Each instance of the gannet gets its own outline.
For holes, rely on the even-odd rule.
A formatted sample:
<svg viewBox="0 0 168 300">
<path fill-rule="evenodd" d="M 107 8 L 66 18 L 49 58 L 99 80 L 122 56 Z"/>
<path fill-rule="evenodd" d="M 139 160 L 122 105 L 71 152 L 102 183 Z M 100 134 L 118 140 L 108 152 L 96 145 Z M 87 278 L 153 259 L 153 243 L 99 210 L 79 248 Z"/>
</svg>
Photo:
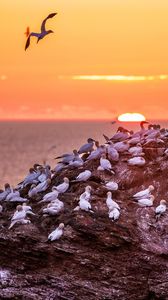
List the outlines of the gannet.
<svg viewBox="0 0 168 300">
<path fill-rule="evenodd" d="M 58 227 L 48 235 L 48 240 L 52 241 L 57 240 L 63 235 L 64 225 L 64 223 L 60 223 Z"/>
<path fill-rule="evenodd" d="M 29 184 L 38 183 L 38 178 L 41 174 L 42 170 L 41 166 L 36 172 L 34 168 L 30 168 L 29 170 L 29 174 L 27 175 L 22 183 L 22 187 L 27 186 Z"/>
<path fill-rule="evenodd" d="M 33 212 L 28 210 L 29 211 L 25 211 L 21 205 L 19 205 L 15 208 L 17 209 L 14 214 L 11 220 L 11 225 L 10 223 L 9 229 L 10 229 L 17 223 L 25 224 L 30 223 L 30 220 L 27 220 L 25 219 L 28 213 L 29 214 L 34 215 L 34 213 Z"/>
<path fill-rule="evenodd" d="M 115 207 L 113 208 L 109 211 L 109 218 L 115 221 L 116 220 L 118 219 L 120 215 L 120 211 Z"/>
<path fill-rule="evenodd" d="M 140 124 L 141 130 L 136 132 L 137 133 L 132 134 L 132 138 L 136 137 L 140 137 L 138 136 L 142 137 L 148 130 L 149 129 L 145 129 L 144 124 L 149 124 L 149 122 L 145 121 L 141 121 Z"/>
<path fill-rule="evenodd" d="M 7 182 L 4 187 L 5 187 L 5 190 L 4 191 L 0 193 L 0 201 L 5 200 L 9 193 L 10 195 L 11 191 L 11 188 L 9 184 Z"/>
<path fill-rule="evenodd" d="M 151 192 L 154 190 L 154 186 L 152 185 L 151 185 L 146 189 L 141 191 L 136 193 L 136 194 L 133 195 L 133 198 L 139 200 L 137 199 L 148 198 L 151 196 Z"/>
<path fill-rule="evenodd" d="M 117 162 L 118 160 L 119 162 L 119 155 L 118 151 L 114 148 L 114 144 L 110 141 L 106 144 L 108 144 L 107 148 L 107 152 L 109 160 Z"/>
<path fill-rule="evenodd" d="M 30 43 L 30 39 L 32 35 L 33 36 L 37 37 L 37 43 L 47 35 L 51 33 L 53 33 L 53 31 L 51 30 L 46 30 L 45 26 L 46 22 L 49 18 L 53 18 L 57 13 L 52 13 L 48 15 L 43 21 L 41 25 L 41 32 L 39 33 L 31 32 L 28 37 L 27 42 L 26 40 L 25 50 L 29 47 Z"/>
<path fill-rule="evenodd" d="M 46 173 L 45 169 L 43 169 L 40 175 L 41 176 L 37 176 L 39 177 L 37 178 L 39 182 L 43 182 L 47 180 L 48 177 Z"/>
<path fill-rule="evenodd" d="M 79 207 L 81 210 L 93 212 L 91 209 L 91 205 L 90 202 L 89 202 L 85 199 L 85 195 L 83 194 L 84 195 L 80 197 L 79 206 Z"/>
<path fill-rule="evenodd" d="M 81 194 L 79 200 L 80 198 L 80 200 L 84 198 L 86 201 L 89 201 L 91 196 L 91 186 L 86 186 L 85 188 L 85 192 Z"/>
<path fill-rule="evenodd" d="M 118 208 L 116 209 L 120 210 L 120 208 L 118 204 L 112 199 L 112 194 L 109 190 L 109 192 L 107 192 L 106 204 L 110 211 L 111 210 L 114 208 Z"/>
<path fill-rule="evenodd" d="M 143 149 L 140 143 L 138 143 L 137 146 L 132 147 L 128 149 L 128 152 L 133 156 L 140 156 L 144 155 L 143 150 Z"/>
<path fill-rule="evenodd" d="M 83 166 L 84 162 L 82 158 L 79 156 L 78 152 L 75 153 L 77 154 L 75 154 L 73 159 L 70 161 L 68 166 L 75 167 L 79 167 Z"/>
<path fill-rule="evenodd" d="M 118 190 L 118 184 L 117 183 L 113 181 L 110 181 L 105 184 L 105 188 L 106 188 L 110 191 L 114 191 Z"/>
<path fill-rule="evenodd" d="M 153 195 L 150 195 L 149 198 L 144 199 L 146 198 L 139 199 L 137 200 L 139 205 L 143 207 L 148 206 L 152 206 L 153 205 L 154 197 Z"/>
<path fill-rule="evenodd" d="M 44 214 L 47 214 L 53 216 L 51 215 L 56 215 L 61 212 L 64 208 L 64 203 L 61 201 L 57 199 L 57 201 L 54 201 L 47 206 L 47 208 L 44 208 L 43 211 Z"/>
<path fill-rule="evenodd" d="M 22 206 L 22 208 L 25 212 L 32 211 L 32 207 L 28 205 L 25 203 L 23 203 Z"/>
<path fill-rule="evenodd" d="M 35 196 L 36 194 L 44 191 L 48 188 L 51 182 L 51 179 L 48 179 L 40 183 L 36 186 L 34 186 L 34 183 L 31 187 L 31 188 L 28 193 L 29 197 Z"/>
<path fill-rule="evenodd" d="M 121 127 L 118 128 L 122 128 L 121 132 L 119 129 L 118 132 L 114 134 L 110 140 L 116 142 L 124 141 L 124 140 L 128 139 L 130 135 L 129 136 L 129 132 L 128 130 Z"/>
<path fill-rule="evenodd" d="M 7 201 L 11 201 L 13 198 L 20 197 L 20 192 L 18 191 L 16 191 L 12 189 L 10 193 L 7 195 L 6 200 Z"/>
<path fill-rule="evenodd" d="M 56 174 L 57 173 L 61 171 L 62 169 L 67 168 L 67 164 L 60 162 L 59 161 L 53 170 Z"/>
<path fill-rule="evenodd" d="M 73 180 L 73 182 L 86 181 L 90 178 L 92 174 L 90 170 L 86 170 L 82 172 L 75 178 L 77 179 Z"/>
<path fill-rule="evenodd" d="M 52 192 L 50 192 L 44 195 L 43 198 L 39 203 L 44 202 L 49 202 L 53 200 L 57 199 L 59 192 L 57 191 L 57 187 L 55 186 L 52 187 Z"/>
<path fill-rule="evenodd" d="M 91 138 L 88 138 L 87 142 L 89 142 L 81 146 L 78 152 L 80 154 L 87 153 L 93 151 L 94 142 L 95 140 Z"/>
<path fill-rule="evenodd" d="M 156 218 L 159 219 L 160 216 L 165 212 L 167 207 L 166 206 L 167 203 L 166 200 L 162 199 L 160 202 L 160 206 L 159 204 L 155 209 Z"/>
<path fill-rule="evenodd" d="M 107 158 L 106 160 L 106 155 L 104 154 L 102 154 L 100 160 L 100 164 L 98 168 L 96 169 L 98 170 L 102 171 L 100 170 L 106 170 L 111 171 L 114 175 L 114 172 L 112 170 L 112 166 L 109 160 Z"/>
<path fill-rule="evenodd" d="M 66 153 L 60 156 L 58 156 L 54 159 L 62 159 L 60 163 L 66 164 L 67 162 L 68 164 L 76 158 L 79 157 L 78 151 L 75 149 L 74 148 L 73 153 Z"/>
<path fill-rule="evenodd" d="M 63 181 L 65 181 L 57 186 L 55 186 L 56 189 L 58 193 L 64 193 L 68 190 L 69 186 L 69 179 L 66 177 L 64 177 Z"/>
<path fill-rule="evenodd" d="M 147 163 L 146 162 L 144 158 L 140 156 L 141 157 L 137 156 L 132 158 L 131 158 L 127 161 L 128 163 L 128 165 L 137 166 L 143 166 Z"/>
<path fill-rule="evenodd" d="M 118 142 L 114 144 L 114 148 L 120 153 L 126 152 L 129 148 L 130 146 L 128 142 L 129 141 L 121 141 L 123 142 Z"/>
<path fill-rule="evenodd" d="M 99 159 L 101 156 L 101 154 L 106 153 L 106 149 L 105 145 L 99 145 L 99 142 L 97 141 L 95 141 L 95 147 L 96 145 L 97 149 L 93 150 L 87 158 L 86 160 L 88 161 L 96 159 Z"/>
</svg>

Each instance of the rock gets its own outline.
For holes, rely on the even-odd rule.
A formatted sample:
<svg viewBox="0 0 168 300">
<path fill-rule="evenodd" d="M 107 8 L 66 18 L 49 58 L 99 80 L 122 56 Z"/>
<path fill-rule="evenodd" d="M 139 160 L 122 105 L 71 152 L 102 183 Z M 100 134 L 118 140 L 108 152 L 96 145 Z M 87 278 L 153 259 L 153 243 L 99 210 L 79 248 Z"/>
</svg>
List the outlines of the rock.
<svg viewBox="0 0 168 300">
<path fill-rule="evenodd" d="M 141 168 L 129 166 L 124 160 L 120 160 L 115 166 L 115 175 L 97 172 L 98 161 L 85 163 L 84 169 L 91 167 L 93 173 L 88 182 L 80 183 L 71 183 L 67 193 L 59 195 L 60 200 L 64 202 L 65 210 L 60 215 L 45 218 L 39 213 L 46 203 L 39 204 L 37 199 L 28 201 L 37 216 L 31 219 L 32 223 L 28 225 L 17 225 L 8 231 L 10 222 L 9 218 L 15 209 L 15 204 L 2 203 L 3 211 L 0 217 L 0 278 L 1 290 L 0 299 L 52 300 L 59 299 L 73 300 L 78 299 L 83 300 L 88 299 L 93 300 L 104 299 L 115 300 L 168 299 L 168 275 L 167 271 L 168 265 L 168 215 L 167 211 L 156 223 L 153 207 L 147 208 L 141 208 L 131 200 L 131 196 L 135 193 L 151 184 L 155 186 L 154 194 L 156 198 L 153 205 L 157 206 L 162 198 L 168 199 L 168 180 L 167 175 L 168 161 L 161 157 L 155 161 L 145 152 L 146 166 Z M 108 212 L 106 204 L 106 190 L 101 187 L 101 182 L 113 180 L 119 184 L 119 190 L 113 193 L 113 197 L 121 208 L 121 214 L 118 222 L 112 222 L 108 217 Z M 92 187 L 91 198 L 93 213 L 81 211 L 76 212 L 72 211 L 76 207 L 80 195 L 84 190 L 87 184 Z M 38 195 L 40 201 L 44 194 L 51 190 L 52 186 L 60 183 L 65 176 L 73 180 L 82 170 L 70 169 L 60 171 L 59 175 L 53 177 L 51 185 L 47 191 Z M 62 221 L 65 225 L 64 235 L 57 241 L 50 244 L 47 240 L 47 235 L 59 225 Z M 28 186 L 22 192 L 22 196 L 26 197 L 28 192 Z"/>
</svg>

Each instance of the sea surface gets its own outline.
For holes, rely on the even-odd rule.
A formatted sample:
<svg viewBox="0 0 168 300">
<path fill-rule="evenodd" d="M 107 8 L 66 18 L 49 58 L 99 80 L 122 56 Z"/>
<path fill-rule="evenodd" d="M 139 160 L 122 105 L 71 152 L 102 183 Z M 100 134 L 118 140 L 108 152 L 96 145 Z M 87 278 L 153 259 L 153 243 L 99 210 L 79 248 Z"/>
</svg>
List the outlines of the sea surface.
<svg viewBox="0 0 168 300">
<path fill-rule="evenodd" d="M 0 189 L 7 182 L 14 186 L 16 186 L 27 174 L 30 167 L 35 163 L 42 163 L 45 161 L 50 164 L 52 168 L 56 165 L 55 157 L 64 153 L 70 153 L 73 149 L 77 149 L 87 141 L 88 136 L 100 141 L 100 143 L 104 143 L 103 133 L 108 136 L 111 137 L 118 127 L 119 125 L 135 131 L 139 129 L 139 123 L 119 123 L 113 124 L 109 121 L 89 121 L 87 122 L 67 121 L 2 121 L 0 123 Z M 160 124 L 164 127 L 168 127 L 168 121 L 161 122 L 157 121 L 151 121 L 151 122 Z"/>
</svg>

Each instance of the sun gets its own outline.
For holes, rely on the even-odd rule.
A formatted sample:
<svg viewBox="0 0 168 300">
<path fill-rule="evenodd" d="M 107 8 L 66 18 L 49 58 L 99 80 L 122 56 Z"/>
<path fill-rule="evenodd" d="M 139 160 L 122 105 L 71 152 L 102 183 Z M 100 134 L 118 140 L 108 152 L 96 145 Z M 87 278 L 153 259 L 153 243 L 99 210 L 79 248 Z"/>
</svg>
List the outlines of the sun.
<svg viewBox="0 0 168 300">
<path fill-rule="evenodd" d="M 145 116 L 139 113 L 124 113 L 125 114 L 121 114 L 119 117 L 118 115 L 118 121 L 125 122 L 139 122 L 144 121 L 146 120 Z"/>
</svg>

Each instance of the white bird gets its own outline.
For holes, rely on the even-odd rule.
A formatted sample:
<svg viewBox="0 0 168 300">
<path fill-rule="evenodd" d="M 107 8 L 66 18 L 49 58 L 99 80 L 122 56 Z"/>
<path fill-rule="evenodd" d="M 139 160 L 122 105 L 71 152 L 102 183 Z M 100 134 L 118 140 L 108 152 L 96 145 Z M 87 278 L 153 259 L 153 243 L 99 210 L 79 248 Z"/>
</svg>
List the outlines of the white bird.
<svg viewBox="0 0 168 300">
<path fill-rule="evenodd" d="M 43 21 L 41 25 L 41 32 L 39 33 L 31 32 L 28 37 L 27 42 L 26 40 L 25 50 L 29 47 L 30 43 L 30 39 L 32 35 L 33 36 L 37 37 L 37 43 L 47 35 L 51 33 L 53 33 L 53 31 L 51 30 L 46 30 L 45 26 L 46 22 L 49 18 L 53 18 L 57 13 L 52 13 L 48 15 Z"/>
<path fill-rule="evenodd" d="M 152 194 L 150 197 L 145 199 L 146 198 L 138 199 L 137 202 L 138 204 L 143 207 L 150 206 L 152 206 L 154 201 L 154 197 Z"/>
<path fill-rule="evenodd" d="M 84 197 L 80 197 L 79 206 L 80 209 L 89 212 L 87 211 L 94 212 L 91 210 L 91 206 L 90 202 L 89 202 L 85 199 L 85 195 L 82 196 Z"/>
<path fill-rule="evenodd" d="M 119 161 L 119 155 L 118 151 L 114 148 L 114 144 L 110 141 L 108 142 L 107 151 L 108 157 L 111 161 L 115 161 L 115 162 Z"/>
<path fill-rule="evenodd" d="M 141 191 L 136 193 L 136 194 L 133 195 L 133 198 L 139 200 L 137 199 L 148 198 L 151 196 L 151 192 L 154 190 L 154 186 L 152 185 L 151 185 L 146 189 Z"/>
<path fill-rule="evenodd" d="M 60 223 L 58 227 L 48 235 L 48 240 L 52 241 L 57 240 L 63 235 L 64 225 L 64 223 Z"/>
<path fill-rule="evenodd" d="M 118 208 L 116 209 L 120 210 L 120 206 L 112 199 L 112 194 L 109 190 L 109 192 L 107 192 L 106 204 L 110 211 L 111 210 L 114 208 Z"/>
<path fill-rule="evenodd" d="M 6 201 L 10 201 L 13 199 L 11 198 L 20 197 L 20 192 L 19 191 L 15 191 L 12 189 L 10 193 L 7 195 L 6 200 Z"/>
<path fill-rule="evenodd" d="M 146 162 L 144 158 L 140 156 L 141 157 L 138 156 L 136 157 L 131 158 L 127 161 L 128 163 L 128 165 L 133 166 L 143 166 L 147 163 Z"/>
<path fill-rule="evenodd" d="M 52 192 L 50 192 L 44 195 L 43 198 L 39 203 L 44 202 L 49 202 L 53 200 L 57 199 L 59 192 L 57 190 L 56 186 L 53 186 L 52 188 Z"/>
<path fill-rule="evenodd" d="M 128 142 L 129 141 L 121 141 L 123 142 L 118 142 L 114 144 L 114 148 L 120 153 L 126 152 L 129 148 L 130 146 Z"/>
<path fill-rule="evenodd" d="M 28 205 L 25 203 L 23 203 L 22 206 L 22 208 L 25 212 L 32 211 L 32 207 Z"/>
<path fill-rule="evenodd" d="M 118 219 L 120 215 L 120 211 L 115 207 L 113 208 L 109 211 L 109 218 L 115 221 L 116 220 Z"/>
<path fill-rule="evenodd" d="M 57 199 L 59 202 L 50 203 L 47 207 L 48 208 L 44 208 L 43 210 L 43 214 L 47 214 L 52 216 L 55 215 L 59 214 L 64 208 L 64 203 L 61 201 Z"/>
<path fill-rule="evenodd" d="M 97 149 L 93 150 L 87 158 L 86 160 L 88 161 L 92 160 L 99 159 L 103 153 L 106 153 L 106 149 L 105 145 L 99 145 L 99 142 L 97 141 L 95 141 L 95 147 L 96 145 Z"/>
<path fill-rule="evenodd" d="M 64 193 L 68 190 L 69 186 L 69 179 L 66 177 L 64 177 L 63 181 L 65 181 L 57 186 L 55 186 L 56 189 L 58 193 Z"/>
<path fill-rule="evenodd" d="M 9 229 L 10 229 L 17 223 L 25 224 L 30 223 L 30 220 L 27 220 L 25 219 L 28 213 L 29 214 L 33 215 L 35 214 L 31 211 L 25 211 L 21 205 L 18 205 L 16 209 L 17 209 L 14 214 L 11 220 L 11 225 L 10 223 Z"/>
<path fill-rule="evenodd" d="M 52 170 L 56 173 L 57 173 L 66 168 L 67 168 L 67 164 L 66 164 L 62 162 L 58 162 L 54 169 Z"/>
<path fill-rule="evenodd" d="M 76 177 L 76 179 L 72 181 L 76 182 L 83 181 L 87 181 L 91 176 L 92 174 L 90 170 L 86 170 L 82 172 Z"/>
<path fill-rule="evenodd" d="M 91 196 L 91 187 L 90 186 L 86 186 L 85 188 L 85 192 L 81 194 L 79 200 L 80 198 L 80 200 L 84 198 L 86 201 L 89 201 Z"/>
<path fill-rule="evenodd" d="M 11 193 L 12 190 L 9 184 L 7 182 L 5 185 L 5 190 L 4 191 L 0 193 L 0 201 L 5 200 L 9 193 Z"/>
<path fill-rule="evenodd" d="M 114 172 L 112 170 L 112 166 L 109 160 L 107 158 L 106 160 L 106 155 L 104 154 L 103 153 L 100 159 L 100 164 L 98 168 L 96 169 L 98 170 L 102 171 L 100 170 L 106 170 L 111 171 L 114 175 Z"/>
<path fill-rule="evenodd" d="M 37 186 L 33 185 L 32 184 L 31 188 L 28 193 L 29 197 L 33 197 L 34 196 L 38 193 L 45 191 L 49 186 L 51 182 L 51 179 L 48 178 L 48 179 L 38 184 Z"/>
<path fill-rule="evenodd" d="M 92 138 L 88 138 L 87 142 L 89 142 L 81 146 L 78 152 L 80 154 L 87 153 L 93 151 L 94 141 Z"/>
<path fill-rule="evenodd" d="M 133 156 L 140 156 L 144 155 L 143 150 L 141 144 L 137 144 L 137 146 L 132 147 L 128 149 L 128 152 Z"/>
<path fill-rule="evenodd" d="M 113 191 L 119 190 L 118 189 L 118 184 L 117 183 L 113 181 L 110 181 L 106 183 L 105 186 L 108 190 Z"/>
<path fill-rule="evenodd" d="M 166 200 L 162 199 L 160 202 L 160 204 L 155 208 L 155 212 L 157 219 L 164 213 L 165 213 L 166 209 L 167 209 L 166 204 L 167 204 Z"/>
</svg>

